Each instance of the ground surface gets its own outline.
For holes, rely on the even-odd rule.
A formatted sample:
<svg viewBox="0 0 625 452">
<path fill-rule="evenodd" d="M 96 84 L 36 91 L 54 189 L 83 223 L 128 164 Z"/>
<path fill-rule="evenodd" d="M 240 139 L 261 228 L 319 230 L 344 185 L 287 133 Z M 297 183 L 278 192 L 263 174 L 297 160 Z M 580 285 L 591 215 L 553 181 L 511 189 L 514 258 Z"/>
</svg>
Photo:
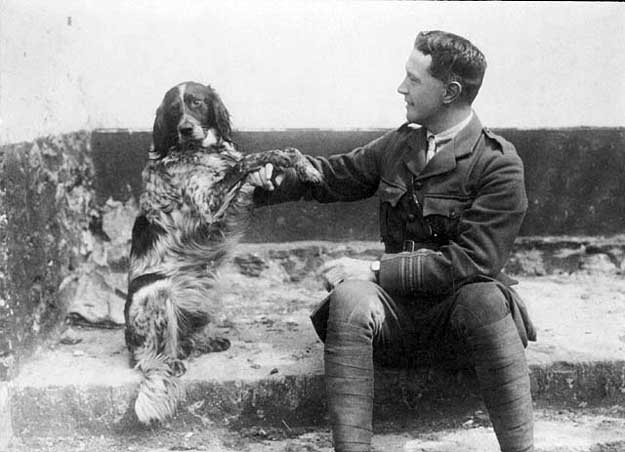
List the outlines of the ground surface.
<svg viewBox="0 0 625 452">
<path fill-rule="evenodd" d="M 140 452 L 190 451 L 227 452 L 331 452 L 331 436 L 328 428 L 291 428 L 285 424 L 282 428 L 259 427 L 240 429 L 236 431 L 209 425 L 204 428 L 197 427 L 181 429 L 165 425 L 160 428 L 115 435 L 90 435 L 23 437 L 8 450 L 15 452 L 76 452 L 80 451 L 99 452 L 127 451 Z M 373 443 L 375 452 L 498 452 L 494 434 L 482 412 L 468 418 L 458 418 L 451 412 L 445 412 L 446 419 L 432 419 L 437 424 L 415 425 L 409 421 L 401 425 L 386 422 L 376 424 Z M 625 414 L 620 406 L 608 409 L 567 411 L 535 410 L 535 436 L 537 452 L 625 452 Z M 453 422 L 463 422 L 459 425 L 452 425 Z"/>
<path fill-rule="evenodd" d="M 221 333 L 232 341 L 232 347 L 223 353 L 211 354 L 191 359 L 185 379 L 251 379 L 271 375 L 288 375 L 321 372 L 322 366 L 319 356 L 322 346 L 310 324 L 309 313 L 327 293 L 313 278 L 293 283 L 285 283 L 280 274 L 270 273 L 263 277 L 250 277 L 239 274 L 229 274 L 227 289 L 223 294 L 224 313 L 220 327 Z M 608 360 L 625 359 L 625 281 L 622 276 L 577 274 L 542 277 L 521 278 L 517 290 L 527 303 L 530 314 L 538 330 L 538 341 L 529 345 L 527 352 L 530 365 L 561 361 Z M 66 345 L 56 341 L 39 350 L 31 360 L 23 366 L 17 383 L 21 386 L 39 386 L 87 382 L 105 384 L 137 381 L 137 374 L 127 366 L 128 358 L 122 331 L 72 327 L 73 332 L 79 343 Z"/>
</svg>

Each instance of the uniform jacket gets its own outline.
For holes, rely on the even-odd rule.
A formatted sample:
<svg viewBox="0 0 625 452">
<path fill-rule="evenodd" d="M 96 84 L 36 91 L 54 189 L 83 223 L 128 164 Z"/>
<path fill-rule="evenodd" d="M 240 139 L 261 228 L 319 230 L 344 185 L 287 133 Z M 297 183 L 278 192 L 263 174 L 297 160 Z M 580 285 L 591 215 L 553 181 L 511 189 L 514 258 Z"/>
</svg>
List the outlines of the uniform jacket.
<svg viewBox="0 0 625 452">
<path fill-rule="evenodd" d="M 255 198 L 258 203 L 266 204 L 303 199 L 314 199 L 320 202 L 352 201 L 370 197 L 377 193 L 380 201 L 380 230 L 386 252 L 381 261 L 379 283 L 387 292 L 405 295 L 416 294 L 443 295 L 468 282 L 485 278 L 496 279 L 508 285 L 513 281 L 501 273 L 522 223 L 527 207 L 523 165 L 513 145 L 483 126 L 475 114 L 469 124 L 425 165 L 426 136 L 424 128 L 416 129 L 406 124 L 351 152 L 327 157 L 308 157 L 324 176 L 324 183 L 317 186 L 304 186 L 288 175 L 275 193 L 256 191 Z"/>
</svg>

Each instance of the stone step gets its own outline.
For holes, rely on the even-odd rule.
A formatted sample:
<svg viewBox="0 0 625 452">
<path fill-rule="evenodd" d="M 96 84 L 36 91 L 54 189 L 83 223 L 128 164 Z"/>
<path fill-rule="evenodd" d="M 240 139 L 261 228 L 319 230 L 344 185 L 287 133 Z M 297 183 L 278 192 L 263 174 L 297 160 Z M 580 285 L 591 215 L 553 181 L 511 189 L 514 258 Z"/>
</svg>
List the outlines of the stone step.
<svg viewBox="0 0 625 452">
<path fill-rule="evenodd" d="M 331 435 L 327 427 L 291 427 L 286 422 L 277 427 L 259 426 L 243 428 L 227 428 L 208 423 L 203 425 L 167 425 L 139 430 L 113 432 L 105 435 L 73 435 L 23 436 L 14 440 L 7 450 L 11 452 L 75 452 L 87 450 L 91 452 L 163 452 L 167 451 L 252 452 L 332 452 Z M 499 450 L 493 430 L 480 412 L 468 418 L 460 417 L 453 413 L 443 412 L 424 421 L 421 415 L 410 421 L 378 423 L 374 425 L 373 452 L 495 452 Z M 535 440 L 536 452 L 621 452 L 625 450 L 625 413 L 621 406 L 610 409 L 592 410 L 535 410 Z"/>
<path fill-rule="evenodd" d="M 322 346 L 311 327 L 308 314 L 325 292 L 306 283 L 286 284 L 280 279 L 246 277 L 241 275 L 231 280 L 230 293 L 224 298 L 229 320 L 222 327 L 234 345 L 228 350 L 191 359 L 183 379 L 189 395 L 171 424 L 181 427 L 206 423 L 235 426 L 266 425 L 323 425 L 325 421 L 325 402 L 322 371 Z M 530 345 L 527 350 L 534 399 L 538 406 L 580 408 L 625 404 L 625 288 L 622 281 L 606 276 L 523 278 L 518 287 L 538 328 L 539 341 Z M 3 383 L 13 432 L 18 437 L 55 435 L 104 434 L 138 427 L 132 408 L 140 376 L 129 367 L 122 331 L 74 327 L 73 344 L 54 342 L 42 348 L 27 362 L 21 363 L 19 376 L 9 383 Z M 464 407 L 466 413 L 481 408 L 474 381 L 467 375 L 424 369 L 409 370 L 379 369 L 376 376 L 376 418 L 384 420 L 420 411 L 435 412 L 445 405 Z"/>
</svg>

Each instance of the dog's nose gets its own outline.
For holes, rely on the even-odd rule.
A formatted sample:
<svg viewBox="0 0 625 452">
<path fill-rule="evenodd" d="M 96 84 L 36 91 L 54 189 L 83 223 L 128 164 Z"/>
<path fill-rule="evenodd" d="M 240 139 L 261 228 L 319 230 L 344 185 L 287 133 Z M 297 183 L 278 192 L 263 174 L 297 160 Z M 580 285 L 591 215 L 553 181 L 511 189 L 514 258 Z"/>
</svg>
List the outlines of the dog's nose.
<svg viewBox="0 0 625 452">
<path fill-rule="evenodd" d="M 179 126 L 179 133 L 183 136 L 188 136 L 192 135 L 193 131 L 193 126 L 190 122 L 185 122 Z"/>
</svg>

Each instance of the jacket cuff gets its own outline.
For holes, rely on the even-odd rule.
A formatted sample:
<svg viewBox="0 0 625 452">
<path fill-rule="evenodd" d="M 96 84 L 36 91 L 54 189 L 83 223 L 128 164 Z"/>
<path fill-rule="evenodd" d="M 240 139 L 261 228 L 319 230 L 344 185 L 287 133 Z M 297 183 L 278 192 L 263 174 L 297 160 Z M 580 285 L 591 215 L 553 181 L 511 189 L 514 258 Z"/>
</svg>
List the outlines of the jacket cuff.
<svg viewBox="0 0 625 452">
<path fill-rule="evenodd" d="M 414 252 L 403 252 L 396 254 L 387 254 L 383 255 L 380 261 L 379 284 L 381 287 L 391 294 L 404 295 L 408 295 L 419 292 L 431 292 L 426 290 L 427 282 L 424 277 L 425 274 L 424 269 L 427 260 L 442 254 L 440 252 L 428 249 L 420 249 Z"/>
</svg>

